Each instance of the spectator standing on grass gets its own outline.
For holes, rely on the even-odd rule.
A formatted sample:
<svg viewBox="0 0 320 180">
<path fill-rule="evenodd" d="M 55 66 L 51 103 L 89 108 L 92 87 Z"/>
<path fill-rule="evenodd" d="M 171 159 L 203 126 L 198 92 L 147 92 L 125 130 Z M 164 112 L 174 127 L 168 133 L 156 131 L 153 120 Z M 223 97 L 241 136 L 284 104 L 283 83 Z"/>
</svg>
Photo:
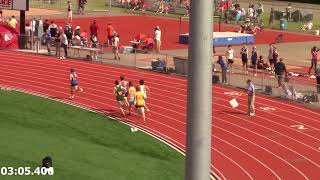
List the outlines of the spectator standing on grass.
<svg viewBox="0 0 320 180">
<path fill-rule="evenodd" d="M 312 55 L 311 61 L 311 65 L 309 69 L 308 74 L 311 75 L 311 71 L 313 67 L 314 69 L 315 74 L 316 72 L 318 57 L 318 53 L 320 49 L 315 46 L 313 48 L 312 46 L 311 53 L 311 57 Z"/>
<path fill-rule="evenodd" d="M 83 16 L 84 13 L 85 5 L 87 1 L 88 0 L 79 0 L 78 11 L 79 16 L 81 13 Z"/>
<path fill-rule="evenodd" d="M 66 35 L 64 31 L 62 34 L 61 32 L 61 46 L 63 47 L 64 51 L 64 56 L 61 57 L 61 59 L 66 59 L 64 58 L 68 57 L 68 48 L 67 50 L 68 46 L 68 40 Z"/>
<path fill-rule="evenodd" d="M 274 10 L 272 7 L 270 11 L 269 22 L 269 28 L 273 28 L 274 22 Z"/>
<path fill-rule="evenodd" d="M 291 19 L 292 15 L 292 8 L 291 3 L 289 3 L 286 9 L 286 13 L 287 21 L 289 22 L 292 18 Z"/>
<path fill-rule="evenodd" d="M 44 34 L 46 47 L 47 47 L 48 55 L 51 55 L 51 48 L 52 36 L 50 31 L 48 29 L 47 32 Z"/>
<path fill-rule="evenodd" d="M 220 65 L 222 74 L 222 83 L 228 84 L 227 83 L 227 72 L 228 66 L 226 62 L 225 61 L 222 56 L 219 56 L 218 59 L 217 63 Z"/>
<path fill-rule="evenodd" d="M 228 64 L 228 68 L 232 73 L 232 65 L 234 62 L 233 58 L 234 60 L 234 50 L 233 50 L 231 45 L 228 45 L 228 48 L 226 53 L 226 57 Z"/>
<path fill-rule="evenodd" d="M 287 71 L 285 64 L 283 62 L 283 58 L 280 58 L 280 61 L 276 63 L 275 67 L 275 71 L 276 77 L 278 81 L 278 85 L 280 89 L 281 88 L 285 77 L 287 77 L 288 72 Z"/>
<path fill-rule="evenodd" d="M 71 23 L 72 21 L 72 7 L 71 0 L 68 0 L 67 5 L 67 9 L 68 13 L 67 22 Z"/>
<path fill-rule="evenodd" d="M 96 22 L 96 20 L 94 20 L 90 27 L 90 36 L 94 36 L 93 35 L 97 37 L 98 37 L 98 26 Z"/>
<path fill-rule="evenodd" d="M 251 63 L 253 70 L 253 76 L 257 76 L 257 66 L 258 56 L 258 52 L 256 46 L 254 46 L 252 47 L 251 56 Z"/>
<path fill-rule="evenodd" d="M 161 31 L 159 26 L 158 25 L 155 29 L 154 34 L 155 38 L 156 52 L 159 53 L 160 52 L 161 44 Z"/>
<path fill-rule="evenodd" d="M 241 52 L 240 52 L 243 65 L 244 74 L 249 74 L 248 71 L 248 49 L 245 43 L 244 45 L 243 43 L 243 47 L 241 48 Z"/>
<path fill-rule="evenodd" d="M 247 88 L 248 102 L 248 115 L 253 116 L 255 115 L 255 110 L 254 106 L 255 102 L 255 88 L 253 84 L 249 78 L 247 81 L 247 86 L 248 84 Z"/>
</svg>

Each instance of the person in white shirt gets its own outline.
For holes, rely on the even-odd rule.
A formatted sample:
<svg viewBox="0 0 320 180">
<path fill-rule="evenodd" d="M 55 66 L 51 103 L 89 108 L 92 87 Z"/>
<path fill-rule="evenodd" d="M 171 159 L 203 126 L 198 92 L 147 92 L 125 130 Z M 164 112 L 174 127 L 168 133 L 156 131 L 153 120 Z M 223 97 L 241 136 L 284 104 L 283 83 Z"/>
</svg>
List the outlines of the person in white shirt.
<svg viewBox="0 0 320 180">
<path fill-rule="evenodd" d="M 231 69 L 232 69 L 232 65 L 234 62 L 233 57 L 234 59 L 234 50 L 233 50 L 231 45 L 228 45 L 228 49 L 226 53 L 226 58 L 228 62 L 228 68 Z"/>
<path fill-rule="evenodd" d="M 301 30 L 306 31 L 307 30 L 311 30 L 313 26 L 313 24 L 310 20 L 307 24 L 304 24 L 302 28 L 301 29 Z"/>
<path fill-rule="evenodd" d="M 155 40 L 156 48 L 156 52 L 160 52 L 161 42 L 161 31 L 159 26 L 158 25 L 155 29 Z"/>
<path fill-rule="evenodd" d="M 119 37 L 119 35 L 117 34 L 114 38 L 112 44 L 112 50 L 115 58 L 113 59 L 117 60 L 120 60 L 119 51 L 119 40 L 120 42 Z"/>
<path fill-rule="evenodd" d="M 61 59 L 65 59 L 68 55 L 68 51 L 67 53 L 68 49 L 67 51 L 68 45 L 68 40 L 66 35 L 65 32 L 62 32 L 61 35 L 61 46 L 62 46 L 64 50 L 65 56 L 62 56 Z"/>
</svg>

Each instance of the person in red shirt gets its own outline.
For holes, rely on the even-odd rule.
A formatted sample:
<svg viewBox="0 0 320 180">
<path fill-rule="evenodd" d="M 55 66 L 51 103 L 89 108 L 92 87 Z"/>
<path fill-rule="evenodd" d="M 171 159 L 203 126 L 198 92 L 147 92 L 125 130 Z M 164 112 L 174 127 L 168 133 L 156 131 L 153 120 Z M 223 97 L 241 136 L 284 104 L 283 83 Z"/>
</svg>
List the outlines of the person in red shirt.
<svg viewBox="0 0 320 180">
<path fill-rule="evenodd" d="M 317 64 L 318 58 L 318 52 L 320 49 L 315 46 L 311 49 L 312 60 L 311 58 L 311 65 L 308 72 L 309 76 L 311 73 L 311 69 L 314 68 L 314 72 L 316 73 Z"/>
<path fill-rule="evenodd" d="M 96 21 L 95 19 L 90 27 L 90 35 L 93 36 L 93 35 L 97 37 L 99 36 L 97 36 L 98 34 L 98 27 Z"/>
<path fill-rule="evenodd" d="M 115 32 L 113 25 L 112 27 L 112 23 L 108 23 L 107 30 L 107 34 L 108 40 L 107 44 L 110 45 L 112 44 L 112 39 L 114 36 L 114 30 Z"/>
<path fill-rule="evenodd" d="M 154 47 L 154 42 L 153 37 L 152 39 L 149 35 L 147 39 L 146 37 L 145 43 L 145 47 L 144 45 L 143 49 L 152 50 Z"/>
</svg>

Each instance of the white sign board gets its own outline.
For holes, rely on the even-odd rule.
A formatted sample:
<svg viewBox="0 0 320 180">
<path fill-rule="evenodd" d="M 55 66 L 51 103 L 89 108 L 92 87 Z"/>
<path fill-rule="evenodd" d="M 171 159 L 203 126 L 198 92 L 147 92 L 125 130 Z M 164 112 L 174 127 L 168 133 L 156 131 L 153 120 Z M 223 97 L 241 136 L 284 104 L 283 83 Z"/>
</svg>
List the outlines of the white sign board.
<svg viewBox="0 0 320 180">
<path fill-rule="evenodd" d="M 29 0 L 0 0 L 0 9 L 17 10 L 24 10 L 28 11 L 29 9 Z"/>
</svg>

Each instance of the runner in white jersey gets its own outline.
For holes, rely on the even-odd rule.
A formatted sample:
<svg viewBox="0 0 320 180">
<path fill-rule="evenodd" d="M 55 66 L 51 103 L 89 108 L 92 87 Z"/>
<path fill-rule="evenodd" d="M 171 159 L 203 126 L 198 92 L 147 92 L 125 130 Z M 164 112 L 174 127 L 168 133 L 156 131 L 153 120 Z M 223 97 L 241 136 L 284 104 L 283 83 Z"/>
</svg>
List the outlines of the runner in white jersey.
<svg viewBox="0 0 320 180">
<path fill-rule="evenodd" d="M 120 77 L 120 85 L 122 86 L 123 90 L 123 94 L 124 100 L 126 107 L 129 107 L 129 103 L 127 98 L 128 94 L 128 83 L 125 79 L 123 75 L 121 76 Z"/>
<path fill-rule="evenodd" d="M 148 86 L 144 85 L 144 80 L 141 79 L 139 82 L 140 86 L 139 84 L 140 90 L 144 95 L 144 98 L 146 102 L 147 99 L 147 95 L 150 95 L 150 88 L 149 90 Z M 145 106 L 144 106 L 147 111 L 149 112 L 149 109 L 147 107 L 145 102 L 145 104 Z"/>
</svg>

